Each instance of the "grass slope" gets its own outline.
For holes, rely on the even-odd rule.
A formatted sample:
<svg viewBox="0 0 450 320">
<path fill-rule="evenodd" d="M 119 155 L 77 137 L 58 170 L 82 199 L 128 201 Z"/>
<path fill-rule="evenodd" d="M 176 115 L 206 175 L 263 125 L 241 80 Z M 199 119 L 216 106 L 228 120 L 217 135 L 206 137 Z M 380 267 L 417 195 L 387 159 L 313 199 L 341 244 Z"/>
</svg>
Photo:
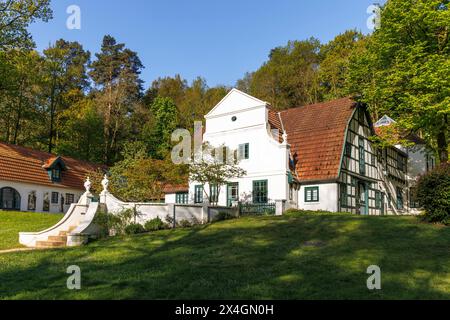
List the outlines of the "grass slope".
<svg viewBox="0 0 450 320">
<path fill-rule="evenodd" d="M 424 224 L 412 217 L 365 217 L 346 215 L 305 215 L 301 216 L 267 217 L 249 217 L 188 229 L 169 230 L 150 234 L 104 240 L 79 248 L 6 254 L 0 255 L 0 298 L 7 299 L 255 299 L 450 299 L 450 228 Z M 82 290 L 72 292 L 66 288 L 66 268 L 72 265 L 80 265 L 82 274 Z M 367 267 L 374 264 L 380 266 L 382 273 L 382 290 L 370 291 L 366 288 Z"/>
<path fill-rule="evenodd" d="M 64 216 L 61 214 L 49 214 L 25 212 L 0 211 L 0 250 L 18 248 L 22 247 L 19 243 L 19 232 L 34 232 L 44 230 L 57 223 Z"/>
</svg>

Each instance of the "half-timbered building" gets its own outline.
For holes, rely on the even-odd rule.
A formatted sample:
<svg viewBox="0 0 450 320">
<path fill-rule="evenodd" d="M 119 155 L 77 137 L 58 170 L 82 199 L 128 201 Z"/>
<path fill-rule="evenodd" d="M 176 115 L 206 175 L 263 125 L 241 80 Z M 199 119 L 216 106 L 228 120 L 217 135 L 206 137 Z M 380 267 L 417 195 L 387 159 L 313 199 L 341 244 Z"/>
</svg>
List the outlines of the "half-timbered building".
<svg viewBox="0 0 450 320">
<path fill-rule="evenodd" d="M 410 213 L 408 197 L 411 185 L 408 181 L 408 153 L 400 147 L 376 148 L 371 139 L 376 133 L 367 108 L 362 104 L 348 98 L 293 108 L 278 112 L 267 103 L 234 89 L 206 115 L 206 126 L 202 140 L 214 146 L 224 145 L 233 150 L 237 150 L 240 156 L 240 166 L 248 173 L 244 177 L 230 181 L 219 189 L 228 191 L 216 194 L 217 186 L 201 185 L 192 180 L 183 190 L 183 196 L 176 196 L 167 191 L 166 201 L 180 201 L 192 203 L 203 203 L 212 199 L 205 199 L 203 190 L 208 190 L 210 195 L 214 195 L 214 203 L 224 206 L 230 206 L 239 203 L 252 203 L 257 204 L 276 203 L 276 207 L 285 210 L 290 208 L 347 212 L 365 215 L 399 214 Z"/>
</svg>

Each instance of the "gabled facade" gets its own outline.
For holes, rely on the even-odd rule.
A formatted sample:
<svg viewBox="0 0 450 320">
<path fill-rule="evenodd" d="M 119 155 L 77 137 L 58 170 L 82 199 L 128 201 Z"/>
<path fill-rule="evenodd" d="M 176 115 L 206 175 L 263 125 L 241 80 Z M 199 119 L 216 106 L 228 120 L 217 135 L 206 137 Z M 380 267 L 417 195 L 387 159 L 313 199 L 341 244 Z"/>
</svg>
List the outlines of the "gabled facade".
<svg viewBox="0 0 450 320">
<path fill-rule="evenodd" d="M 239 164 L 248 173 L 245 177 L 229 181 L 228 185 L 220 187 L 219 199 L 212 199 L 222 206 L 231 206 L 239 203 L 282 203 L 283 210 L 294 208 L 309 210 L 343 211 L 357 214 L 372 215 L 411 213 L 409 207 L 408 153 L 400 148 L 392 147 L 381 150 L 376 148 L 369 138 L 375 134 L 375 130 L 365 106 L 347 98 L 290 109 L 279 112 L 274 111 L 269 104 L 235 89 L 233 89 L 223 100 L 206 115 L 206 127 L 203 140 L 214 146 L 224 145 L 233 150 L 237 150 L 241 160 Z M 192 180 L 183 200 L 192 203 L 202 203 L 210 199 L 204 199 L 203 187 L 208 194 L 215 197 L 217 186 L 203 186 Z M 169 193 L 165 199 L 172 202 L 174 197 Z"/>
<path fill-rule="evenodd" d="M 290 148 L 286 141 L 280 139 L 280 131 L 272 121 L 277 121 L 276 114 L 272 113 L 267 103 L 237 90 L 232 90 L 221 102 L 206 115 L 206 126 L 203 139 L 214 146 L 225 145 L 230 149 L 239 151 L 241 160 L 240 165 L 247 173 L 246 177 L 229 181 L 228 186 L 221 186 L 218 204 L 228 206 L 239 201 L 264 203 L 273 201 L 277 199 L 287 199 L 289 192 L 288 186 L 289 170 L 289 160 Z M 194 203 L 201 203 L 205 200 L 199 184 L 192 182 L 189 187 L 189 200 Z M 207 194 L 215 193 L 214 187 L 206 185 Z"/>
<path fill-rule="evenodd" d="M 67 157 L 62 157 L 43 152 L 5 143 L 0 143 L 0 210 L 6 210 L 59 213 L 67 211 L 72 203 L 76 203 L 84 191 L 84 180 L 89 172 L 99 170 L 101 166 Z"/>
</svg>

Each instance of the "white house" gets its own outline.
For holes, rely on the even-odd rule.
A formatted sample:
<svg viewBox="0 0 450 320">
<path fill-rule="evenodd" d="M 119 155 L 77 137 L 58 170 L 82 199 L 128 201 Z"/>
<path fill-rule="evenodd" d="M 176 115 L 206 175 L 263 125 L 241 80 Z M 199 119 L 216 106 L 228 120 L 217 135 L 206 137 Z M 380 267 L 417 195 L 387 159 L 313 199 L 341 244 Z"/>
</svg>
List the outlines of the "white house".
<svg viewBox="0 0 450 320">
<path fill-rule="evenodd" d="M 5 143 L 0 143 L 0 210 L 6 210 L 59 213 L 67 211 L 72 203 L 76 203 L 84 191 L 84 180 L 88 172 L 98 170 L 101 166 L 67 157 L 60 157 L 44 152 Z"/>
<path fill-rule="evenodd" d="M 345 211 L 357 214 L 376 215 L 391 213 L 400 214 L 409 212 L 410 178 L 414 180 L 418 173 L 424 170 L 421 165 L 413 171 L 408 171 L 408 151 L 393 147 L 381 150 L 376 148 L 368 138 L 376 134 L 366 107 L 348 98 L 299 107 L 277 112 L 267 103 L 238 90 L 234 89 L 205 116 L 207 125 L 202 139 L 214 146 L 224 145 L 239 152 L 240 165 L 247 173 L 245 177 L 232 180 L 225 186 L 221 186 L 217 203 L 222 206 L 233 206 L 236 202 L 258 204 L 277 203 L 281 210 L 292 208 L 311 210 Z M 166 202 L 189 203 L 201 203 L 205 202 L 203 188 L 207 189 L 209 197 L 216 197 L 217 186 L 203 186 L 192 180 L 188 185 L 166 190 Z"/>
</svg>

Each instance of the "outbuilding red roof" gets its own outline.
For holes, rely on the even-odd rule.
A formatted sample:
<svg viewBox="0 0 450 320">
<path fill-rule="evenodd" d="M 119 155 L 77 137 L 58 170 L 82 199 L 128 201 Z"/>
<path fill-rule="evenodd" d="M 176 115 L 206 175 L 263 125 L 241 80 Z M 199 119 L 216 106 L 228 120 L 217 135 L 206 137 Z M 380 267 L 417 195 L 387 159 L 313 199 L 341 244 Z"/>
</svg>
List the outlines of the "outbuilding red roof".
<svg viewBox="0 0 450 320">
<path fill-rule="evenodd" d="M 163 189 L 163 193 L 167 194 L 174 193 L 183 192 L 187 192 L 189 191 L 189 187 L 188 183 L 184 183 L 186 184 L 171 185 L 173 184 L 166 184 Z"/>
<path fill-rule="evenodd" d="M 344 147 L 345 137 L 347 126 L 351 119 L 357 103 L 349 97 L 336 100 L 305 106 L 290 109 L 280 112 L 283 126 L 288 136 L 288 142 L 291 146 L 291 153 L 296 163 L 296 172 L 300 181 L 328 181 L 338 179 L 342 153 Z"/>
<path fill-rule="evenodd" d="M 69 157 L 59 157 L 52 154 L 27 148 L 0 142 L 0 180 L 29 183 L 42 185 L 76 189 L 80 190 L 84 190 L 84 181 L 89 172 L 96 171 L 99 169 L 106 169 L 106 167 L 88 162 L 74 159 Z M 55 161 L 60 158 L 64 162 L 65 168 L 62 173 L 61 182 L 53 182 L 48 174 L 48 170 Z"/>
</svg>

